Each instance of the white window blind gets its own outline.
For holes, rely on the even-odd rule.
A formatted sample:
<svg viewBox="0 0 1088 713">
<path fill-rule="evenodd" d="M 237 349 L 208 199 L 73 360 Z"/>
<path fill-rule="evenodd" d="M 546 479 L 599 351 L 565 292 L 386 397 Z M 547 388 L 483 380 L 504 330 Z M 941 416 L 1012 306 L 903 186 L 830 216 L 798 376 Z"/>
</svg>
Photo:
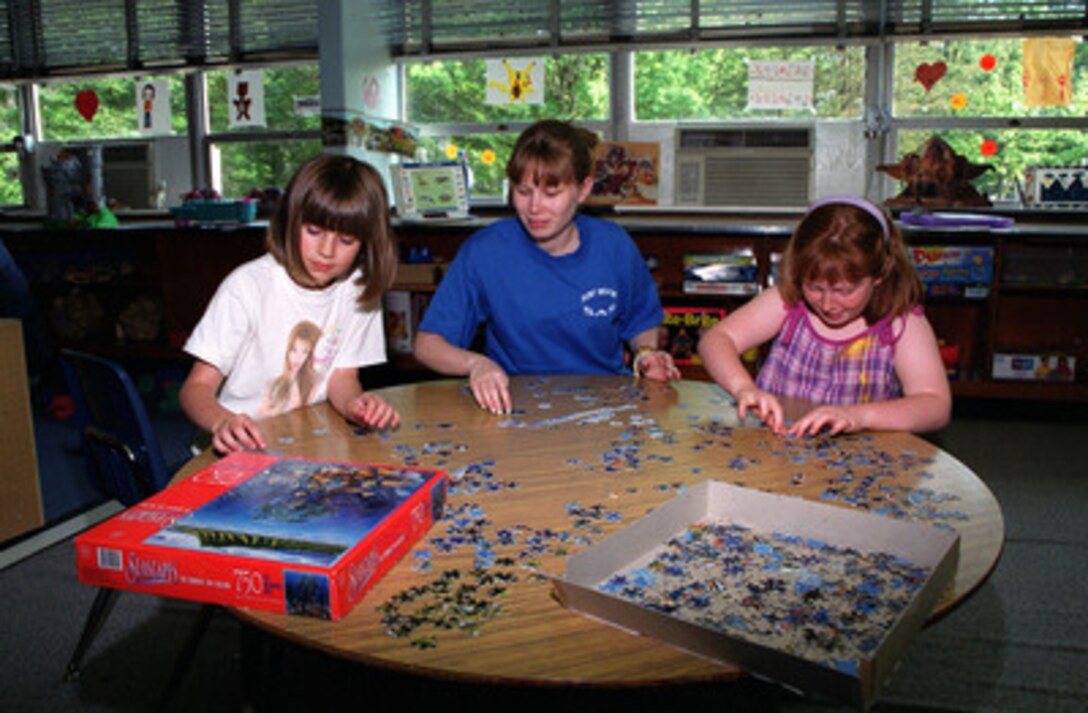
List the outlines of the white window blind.
<svg viewBox="0 0 1088 713">
<path fill-rule="evenodd" d="M 0 70 L 4 77 L 41 77 L 62 73 L 96 73 L 164 67 L 267 60 L 280 57 L 317 58 L 317 0 L 0 0 L 0 15 L 6 24 L 0 25 L 4 35 L 0 42 Z"/>
<path fill-rule="evenodd" d="M 1002 33 L 1088 33 L 1088 0 L 373 0 L 375 25 L 397 57 L 520 49 L 595 49 L 622 44 L 663 45 L 804 39 L 843 42 L 931 35 L 979 35 Z M 0 0 L 0 78 L 37 78 L 59 73 L 94 73 L 175 65 L 194 66 L 265 61 L 280 58 L 317 58 L 317 0 Z"/>
</svg>

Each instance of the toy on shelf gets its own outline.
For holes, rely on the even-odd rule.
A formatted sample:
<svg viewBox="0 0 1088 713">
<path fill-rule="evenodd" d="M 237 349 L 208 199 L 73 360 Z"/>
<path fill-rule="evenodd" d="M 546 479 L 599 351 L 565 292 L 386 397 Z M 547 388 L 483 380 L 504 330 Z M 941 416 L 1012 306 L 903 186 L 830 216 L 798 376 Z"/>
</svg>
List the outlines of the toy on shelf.
<svg viewBox="0 0 1088 713">
<path fill-rule="evenodd" d="M 957 154 L 948 144 L 938 137 L 931 137 L 919 151 L 905 154 L 897 164 L 877 165 L 877 169 L 904 183 L 904 187 L 899 195 L 885 202 L 892 207 L 988 207 L 992 205 L 988 198 L 980 193 L 971 185 L 972 181 L 995 167 L 991 164 L 976 164 Z"/>
</svg>

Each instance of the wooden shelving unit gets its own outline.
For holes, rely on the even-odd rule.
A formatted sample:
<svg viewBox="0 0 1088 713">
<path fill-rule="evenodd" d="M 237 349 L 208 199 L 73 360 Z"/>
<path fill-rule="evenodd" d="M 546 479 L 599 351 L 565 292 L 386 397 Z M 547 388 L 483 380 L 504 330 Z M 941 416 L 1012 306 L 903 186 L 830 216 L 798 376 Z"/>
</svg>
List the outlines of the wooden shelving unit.
<svg viewBox="0 0 1088 713">
<path fill-rule="evenodd" d="M 988 294 L 980 298 L 937 298 L 926 301 L 926 311 L 940 338 L 959 345 L 958 376 L 952 381 L 953 393 L 960 397 L 1088 402 L 1088 228 L 1075 222 L 1035 224 L 1020 216 L 1014 229 L 904 229 L 911 246 L 968 245 L 994 247 L 994 278 Z M 58 341 L 119 357 L 162 359 L 181 358 L 180 345 L 198 321 L 216 287 L 233 267 L 264 252 L 264 226 L 252 225 L 226 229 L 184 228 L 160 224 L 111 230 L 51 231 L 35 226 L 0 226 L 0 236 L 27 274 L 44 317 L 57 296 L 74 290 L 93 294 L 106 305 L 105 319 L 114 320 L 127 301 L 146 294 L 161 303 L 162 323 L 157 338 L 145 341 L 126 340 L 111 326 L 82 339 Z M 664 305 L 736 308 L 748 297 L 686 294 L 682 289 L 682 264 L 684 254 L 751 250 L 758 260 L 760 284 L 767 284 L 771 254 L 782 250 L 797 218 L 778 215 L 713 216 L 672 213 L 607 216 L 625 226 L 645 256 L 654 256 L 658 266 L 654 273 Z M 1073 382 L 1004 381 L 991 377 L 993 354 L 1000 353 L 1062 353 L 1075 359 L 1076 377 Z M 404 249 L 427 247 L 437 263 L 450 263 L 463 241 L 490 218 L 455 223 L 398 225 L 395 230 Z M 412 266 L 396 288 L 427 293 L 435 289 L 433 282 L 410 277 L 429 267 Z M 389 367 L 424 376 L 409 356 L 397 355 Z M 684 367 L 686 378 L 706 379 L 704 368 Z M 97 260 L 118 269 L 87 270 Z"/>
</svg>

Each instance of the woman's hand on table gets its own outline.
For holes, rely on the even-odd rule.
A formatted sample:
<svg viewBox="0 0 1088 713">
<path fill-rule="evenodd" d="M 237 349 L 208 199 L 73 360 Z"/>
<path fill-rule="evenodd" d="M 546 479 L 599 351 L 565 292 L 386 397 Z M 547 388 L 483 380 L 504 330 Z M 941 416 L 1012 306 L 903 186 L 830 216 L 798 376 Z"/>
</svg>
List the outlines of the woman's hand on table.
<svg viewBox="0 0 1088 713">
<path fill-rule="evenodd" d="M 470 389 L 477 403 L 483 408 L 494 414 L 508 414 L 512 408 L 509 387 L 509 378 L 503 369 L 490 359 L 483 355 L 476 354 L 468 373 Z"/>
<path fill-rule="evenodd" d="M 637 375 L 648 379 L 660 381 L 677 380 L 681 378 L 681 374 L 670 354 L 662 350 L 641 351 L 635 359 L 634 370 Z"/>
</svg>

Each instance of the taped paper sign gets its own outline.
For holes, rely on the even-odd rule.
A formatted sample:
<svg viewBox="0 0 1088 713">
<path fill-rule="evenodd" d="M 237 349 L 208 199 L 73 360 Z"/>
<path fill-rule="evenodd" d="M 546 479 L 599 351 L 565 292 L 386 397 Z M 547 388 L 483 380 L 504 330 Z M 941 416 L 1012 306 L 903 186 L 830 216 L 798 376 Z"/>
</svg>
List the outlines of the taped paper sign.
<svg viewBox="0 0 1088 713">
<path fill-rule="evenodd" d="M 229 128 L 262 127 L 266 126 L 263 77 L 263 70 L 245 70 L 228 74 Z"/>
<path fill-rule="evenodd" d="M 136 81 L 135 88 L 138 129 L 141 134 L 157 134 L 168 133 L 171 129 L 171 112 L 168 81 L 164 80 Z"/>
<path fill-rule="evenodd" d="M 813 110 L 814 63 L 810 61 L 769 61 L 755 60 L 749 62 L 748 91 L 748 110 L 771 109 L 792 109 Z"/>
<path fill-rule="evenodd" d="M 1072 91 L 1072 65 L 1076 41 L 1070 38 L 1028 38 L 1022 42 L 1023 66 L 1023 87 L 1025 104 L 1029 107 L 1050 106 L 1066 106 L 1071 103 Z"/>
<path fill-rule="evenodd" d="M 545 60 L 541 58 L 518 58 L 514 59 L 489 60 L 486 63 L 486 105 L 531 104 L 540 105 L 544 103 L 544 72 Z"/>
</svg>

